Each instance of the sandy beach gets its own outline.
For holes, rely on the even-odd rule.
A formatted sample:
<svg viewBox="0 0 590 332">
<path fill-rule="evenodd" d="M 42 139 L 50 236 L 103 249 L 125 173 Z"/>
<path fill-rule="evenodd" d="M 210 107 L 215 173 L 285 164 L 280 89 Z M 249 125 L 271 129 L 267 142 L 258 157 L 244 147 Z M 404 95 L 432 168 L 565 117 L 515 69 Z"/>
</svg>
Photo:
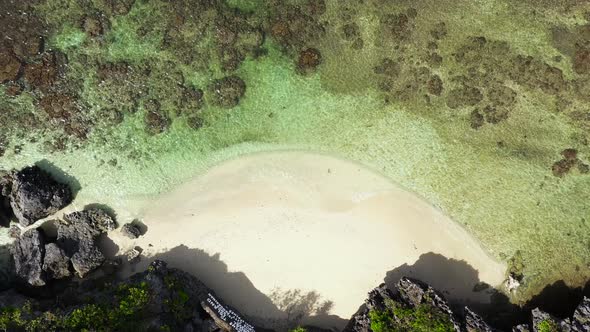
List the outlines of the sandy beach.
<svg viewBox="0 0 590 332">
<path fill-rule="evenodd" d="M 245 315 L 269 319 L 282 319 L 289 314 L 284 311 L 298 304 L 304 315 L 332 317 L 333 321 L 319 322 L 325 325 L 340 325 L 338 317 L 348 319 L 362 303 L 368 291 L 385 281 L 390 282 L 401 274 L 410 274 L 424 279 L 443 291 L 452 291 L 455 297 L 484 302 L 490 297 L 486 292 L 472 292 L 474 283 L 482 281 L 494 286 L 503 281 L 505 266 L 490 258 L 473 238 L 438 210 L 413 194 L 400 188 L 380 175 L 354 163 L 327 156 L 300 152 L 278 152 L 245 156 L 214 167 L 204 175 L 191 180 L 147 205 L 140 214 L 148 229 L 147 234 L 134 241 L 126 239 L 116 232 L 111 236 L 121 253 L 133 246 L 141 246 L 144 257 L 135 269 L 143 269 L 154 257 L 165 258 L 171 266 L 184 269 L 194 274 Z"/>
</svg>

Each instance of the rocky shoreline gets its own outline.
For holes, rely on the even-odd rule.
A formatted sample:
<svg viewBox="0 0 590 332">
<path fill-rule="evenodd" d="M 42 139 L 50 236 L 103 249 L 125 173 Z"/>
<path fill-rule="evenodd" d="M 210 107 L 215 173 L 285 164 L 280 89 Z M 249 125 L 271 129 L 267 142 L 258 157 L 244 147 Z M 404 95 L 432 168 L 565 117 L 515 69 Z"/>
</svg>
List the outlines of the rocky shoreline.
<svg viewBox="0 0 590 332">
<path fill-rule="evenodd" d="M 11 224 L 10 233 L 14 240 L 10 248 L 13 278 L 0 295 L 0 330 L 13 331 L 123 331 L 127 330 L 164 331 L 226 331 L 247 332 L 268 330 L 249 323 L 249 319 L 227 304 L 196 277 L 178 269 L 168 268 L 166 262 L 159 260 L 152 262 L 147 270 L 119 280 L 114 273 L 122 262 L 108 259 L 97 244 L 97 239 L 118 227 L 115 217 L 103 208 L 93 207 L 67 214 L 59 219 L 38 221 L 51 216 L 72 202 L 75 194 L 71 188 L 37 166 L 31 166 L 22 170 L 0 173 L 0 220 L 5 227 Z M 371 291 L 366 301 L 347 323 L 344 332 L 428 331 L 499 331 L 468 307 L 459 310 L 452 308 L 445 298 L 430 286 L 418 280 L 403 277 L 394 287 L 389 288 L 383 284 Z M 511 331 L 561 331 L 590 332 L 590 298 L 584 297 L 570 317 L 559 319 L 537 308 L 531 311 L 529 320 L 513 327 Z M 119 232 L 132 239 L 142 236 L 142 231 L 136 223 L 122 225 Z M 141 247 L 126 255 L 130 263 L 141 258 Z M 329 331 L 311 326 L 303 326 L 295 331 Z"/>
</svg>

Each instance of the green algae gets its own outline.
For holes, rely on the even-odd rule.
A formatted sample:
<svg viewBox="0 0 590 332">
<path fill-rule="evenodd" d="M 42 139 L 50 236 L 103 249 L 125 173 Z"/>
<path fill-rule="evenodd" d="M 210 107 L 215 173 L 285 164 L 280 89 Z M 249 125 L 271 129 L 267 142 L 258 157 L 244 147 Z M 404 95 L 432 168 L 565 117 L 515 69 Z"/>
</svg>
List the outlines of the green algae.
<svg viewBox="0 0 590 332">
<path fill-rule="evenodd" d="M 55 35 L 50 41 L 50 45 L 54 47 L 59 50 L 66 52 L 71 48 L 76 48 L 80 46 L 85 41 L 86 37 L 85 33 L 79 29 L 71 26 L 64 26 L 62 30 Z"/>
<path fill-rule="evenodd" d="M 469 124 L 470 106 L 450 110 L 443 96 L 426 98 L 412 89 L 407 99 L 379 91 L 373 69 L 382 58 L 403 56 L 402 65 L 407 68 L 427 65 L 422 59 L 431 36 L 432 27 L 444 20 L 448 34 L 436 47 L 443 63 L 430 69 L 445 81 L 444 93 L 457 85 L 452 78 L 469 70 L 452 59 L 455 52 L 473 35 L 510 43 L 510 53 L 501 56 L 530 55 L 561 69 L 566 80 L 576 78 L 569 60 L 557 62 L 552 59 L 561 52 L 552 45 L 549 28 L 555 25 L 573 26 L 582 20 L 553 10 L 543 10 L 541 16 L 531 16 L 531 7 L 500 1 L 403 2 L 381 6 L 349 4 L 352 18 L 344 21 L 340 2 L 328 1 L 322 19 L 328 22 L 324 37 L 309 42 L 321 50 L 324 59 L 317 72 L 304 76 L 297 74 L 296 61 L 269 36 L 263 45 L 266 54 L 258 58 L 248 56 L 235 73 L 247 83 L 246 95 L 231 110 L 208 105 L 191 113 L 203 120 L 203 127 L 194 131 L 176 100 L 174 87 L 181 84 L 204 89 L 213 80 L 225 74 L 213 49 L 213 38 L 208 29 L 196 45 L 188 50 L 205 49 L 203 57 L 188 63 L 164 45 L 168 4 L 157 1 L 137 1 L 127 14 L 113 17 L 102 41 L 92 41 L 77 27 L 86 9 L 72 1 L 47 1 L 39 8 L 51 24 L 58 27 L 49 44 L 75 58 L 79 53 L 99 62 L 149 66 L 149 74 L 125 77 L 133 89 L 146 91 L 138 105 L 124 111 L 122 122 L 115 126 L 107 122 L 93 132 L 82 149 L 49 154 L 40 143 L 25 143 L 20 154 L 9 153 L 2 159 L 2 168 L 19 167 L 47 158 L 81 182 L 80 202 L 103 201 L 133 218 L 135 203 L 168 190 L 219 162 L 247 153 L 286 149 L 299 149 L 332 154 L 365 164 L 435 204 L 474 235 L 493 256 L 503 259 L 521 253 L 525 283 L 514 296 L 515 301 L 525 300 L 554 280 L 564 279 L 572 285 L 583 283 L 590 275 L 590 210 L 584 198 L 589 196 L 590 177 L 574 172 L 562 178 L 552 176 L 551 167 L 565 147 L 575 147 L 586 162 L 590 153 L 582 126 L 565 113 L 555 112 L 556 97 L 537 88 L 515 83 L 503 73 L 496 76 L 519 95 L 506 120 L 474 130 Z M 97 119 L 110 107 L 123 105 L 122 90 L 118 81 L 99 84 L 97 66 L 74 61 L 69 64 L 68 79 L 81 83 L 79 94 Z M 413 22 L 412 38 L 396 46 L 384 36 L 379 20 L 383 13 L 404 13 L 412 6 L 420 13 Z M 167 131 L 153 136 L 145 131 L 146 100 L 157 99 L 172 122 Z M 356 49 L 342 37 L 342 28 L 348 20 L 359 24 L 363 48 Z M 267 8 L 259 8 L 260 1 L 228 1 L 229 6 L 254 13 L 252 20 L 264 20 Z M 4 96 L 0 100 L 24 112 L 37 112 L 31 94 L 25 93 L 15 99 Z M 191 28 L 180 31 L 193 39 Z M 584 105 L 583 100 L 576 99 L 573 104 Z M 574 96 L 571 91 L 564 91 L 565 97 Z"/>
</svg>

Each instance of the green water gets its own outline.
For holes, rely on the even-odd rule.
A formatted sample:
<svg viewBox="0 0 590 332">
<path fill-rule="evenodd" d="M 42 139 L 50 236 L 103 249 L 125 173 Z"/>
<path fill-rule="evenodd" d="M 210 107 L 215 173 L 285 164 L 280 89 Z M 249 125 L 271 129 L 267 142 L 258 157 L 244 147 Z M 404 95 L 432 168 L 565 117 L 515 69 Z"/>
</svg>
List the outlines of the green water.
<svg viewBox="0 0 590 332">
<path fill-rule="evenodd" d="M 588 104 L 577 86 L 587 78 L 572 69 L 572 57 L 556 46 L 550 30 L 557 26 L 574 31 L 585 23 L 585 5 L 500 1 L 402 1 L 396 2 L 370 1 L 363 5 L 346 1 L 326 1 L 326 12 L 318 16 L 325 24 L 325 34 L 308 42 L 322 52 L 322 63 L 314 72 L 301 76 L 295 65 L 296 53 L 268 35 L 262 47 L 268 52 L 263 57 L 248 56 L 233 73 L 246 81 L 246 93 L 237 106 L 227 110 L 213 105 L 205 87 L 213 79 L 226 75 L 211 47 L 212 36 L 210 30 L 191 49 L 209 60 L 184 62 L 172 46 L 162 47 L 169 3 L 138 0 L 127 14 L 109 17 L 106 1 L 94 1 L 83 6 L 74 1 L 48 0 L 36 8 L 52 27 L 49 45 L 70 56 L 66 78 L 74 82 L 89 114 L 101 114 L 107 107 L 124 105 L 118 88 L 98 84 L 96 66 L 87 59 L 108 63 L 148 64 L 151 74 L 141 78 L 151 97 L 160 99 L 161 108 L 171 114 L 171 126 L 159 135 L 146 134 L 144 97 L 138 105 L 139 111 L 126 113 L 122 124 L 97 126 L 86 139 L 63 151 L 52 152 L 43 145 L 43 138 L 55 136 L 55 128 L 34 132 L 35 143 L 26 135 L 11 130 L 11 147 L 21 145 L 19 154 L 10 149 L 0 160 L 2 168 L 16 168 L 46 159 L 78 180 L 82 188 L 78 196 L 80 201 L 104 203 L 119 211 L 129 210 L 129 206 L 165 191 L 221 161 L 251 152 L 297 149 L 327 153 L 363 163 L 430 201 L 467 229 L 496 258 L 506 261 L 520 250 L 524 261 L 524 284 L 513 297 L 515 301 L 524 300 L 552 282 L 563 279 L 575 286 L 590 278 L 590 175 L 573 170 L 560 178 L 552 175 L 551 167 L 565 148 L 576 148 L 581 161 L 590 161 L 587 139 L 590 122 L 575 115 Z M 454 76 L 470 74 L 464 64 L 454 60 L 454 54 L 474 36 L 485 36 L 488 41 L 507 41 L 509 50 L 492 56 L 481 50 L 479 72 L 506 65 L 502 71 L 492 73 L 493 81 L 478 81 L 477 86 L 488 96 L 487 88 L 497 80 L 518 94 L 506 119 L 474 129 L 470 124 L 473 109 L 484 105 L 464 106 L 453 109 L 447 106 L 450 92 L 459 85 Z M 415 63 L 424 61 L 433 26 L 444 21 L 447 35 L 437 43 L 437 52 L 443 59 L 441 64 L 429 66 L 430 75 L 437 74 L 445 84 L 442 95 L 424 98 L 423 86 L 403 90 L 404 82 L 413 83 Z M 561 71 L 568 86 L 554 95 L 543 89 L 543 84 L 510 76 L 512 64 L 503 59 L 526 54 Z M 187 125 L 187 116 L 176 113 L 178 106 L 168 95 L 175 81 L 205 89 L 205 106 L 194 113 L 206 124 L 197 131 Z M 384 36 L 381 22 L 385 14 L 405 12 L 410 6 L 418 12 L 412 23 L 411 38 L 397 48 Z M 401 57 L 401 69 L 393 84 L 404 91 L 392 94 L 380 90 L 377 83 L 384 78 L 373 71 L 384 57 Z M 77 24 L 90 7 L 106 13 L 110 23 L 100 42 L 89 37 Z M 14 110 L 42 114 L 35 102 L 36 94 L 26 91 L 16 98 L 3 95 L 0 99 Z M 228 5 L 255 12 L 249 20 L 254 24 L 273 11 L 258 1 L 229 1 Z M 340 28 L 347 22 L 357 22 L 363 49 L 351 48 L 351 42 L 343 38 Z M 149 32 L 138 37 L 137 28 L 150 25 Z M 570 101 L 568 108 L 557 107 L 561 99 Z M 188 28 L 180 32 L 190 36 L 196 32 Z M 121 211 L 123 218 L 134 217 Z"/>
</svg>

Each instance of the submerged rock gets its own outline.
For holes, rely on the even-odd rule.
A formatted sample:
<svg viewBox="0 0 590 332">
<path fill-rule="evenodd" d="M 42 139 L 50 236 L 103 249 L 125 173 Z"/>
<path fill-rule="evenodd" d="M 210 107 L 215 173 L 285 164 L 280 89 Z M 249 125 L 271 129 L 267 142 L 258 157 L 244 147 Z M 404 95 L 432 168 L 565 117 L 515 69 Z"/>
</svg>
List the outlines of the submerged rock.
<svg viewBox="0 0 590 332">
<path fill-rule="evenodd" d="M 35 286 L 42 286 L 46 284 L 46 278 L 43 269 L 43 261 L 45 254 L 45 240 L 43 234 L 36 229 L 31 229 L 26 232 L 16 240 L 13 246 L 12 251 L 15 267 L 17 277 L 25 281 L 29 284 Z"/>
<path fill-rule="evenodd" d="M 244 95 L 246 90 L 246 84 L 239 76 L 232 75 L 214 81 L 209 87 L 209 89 L 213 96 L 212 98 L 215 105 L 226 108 L 231 108 L 237 106 Z"/>
<path fill-rule="evenodd" d="M 94 208 L 83 211 L 72 213 L 64 216 L 64 221 L 57 223 L 57 243 L 65 252 L 67 256 L 71 259 L 72 265 L 79 277 L 83 277 L 88 273 L 101 265 L 105 261 L 105 257 L 96 245 L 96 239 L 102 234 L 116 228 L 116 223 L 105 211 Z"/>
<path fill-rule="evenodd" d="M 71 189 L 65 184 L 57 182 L 51 175 L 36 166 L 31 166 L 13 174 L 11 179 L 10 202 L 13 212 L 16 217 L 23 226 L 27 226 L 58 211 L 68 205 L 73 199 L 73 195 Z"/>
</svg>

